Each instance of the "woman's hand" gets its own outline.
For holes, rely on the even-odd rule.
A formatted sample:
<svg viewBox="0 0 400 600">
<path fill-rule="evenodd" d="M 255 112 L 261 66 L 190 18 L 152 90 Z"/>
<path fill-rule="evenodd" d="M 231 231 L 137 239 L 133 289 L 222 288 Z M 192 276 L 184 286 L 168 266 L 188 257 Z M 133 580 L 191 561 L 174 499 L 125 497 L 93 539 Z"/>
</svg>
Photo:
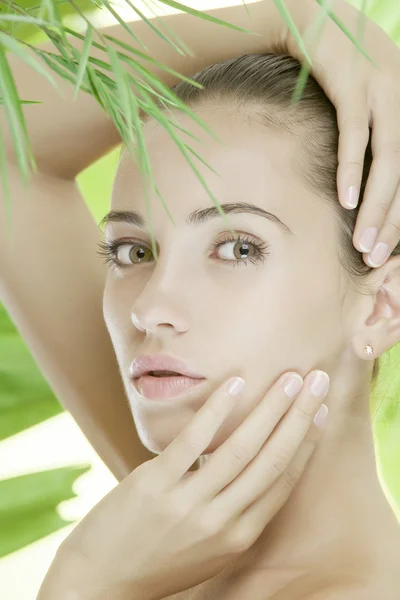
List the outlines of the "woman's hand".
<svg viewBox="0 0 400 600">
<path fill-rule="evenodd" d="M 381 28 L 344 0 L 324 1 L 359 41 L 362 46 L 378 67 L 374 67 L 360 52 L 329 17 L 314 48 L 305 43 L 313 63 L 312 74 L 318 82 L 336 108 L 340 133 L 339 144 L 339 164 L 337 180 L 340 202 L 346 208 L 349 200 L 353 209 L 357 204 L 365 153 L 369 137 L 369 126 L 372 126 L 372 141 L 373 161 L 362 204 L 359 211 L 353 237 L 353 245 L 364 254 L 364 261 L 372 267 L 382 266 L 400 240 L 400 50 Z M 285 0 L 303 39 L 307 30 L 318 17 L 324 14 L 323 0 Z M 290 54 L 299 60 L 304 59 L 292 35 L 288 33 L 286 43 Z M 361 237 L 368 230 L 366 238 Z M 362 30 L 362 36 L 356 33 Z"/>
<path fill-rule="evenodd" d="M 329 376 L 320 371 L 322 381 L 326 382 L 326 390 L 319 396 L 314 396 L 309 388 L 314 371 L 307 375 L 300 393 L 291 388 L 295 399 L 285 394 L 287 372 L 271 387 L 255 408 L 225 442 L 213 453 L 199 470 L 187 472 L 209 445 L 220 427 L 239 401 L 228 393 L 225 384 L 217 389 L 189 423 L 161 454 L 137 468 L 95 506 L 61 545 L 40 592 L 39 599 L 114 600 L 156 600 L 190 588 L 216 575 L 254 543 L 269 522 L 284 504 L 303 473 L 320 436 L 320 429 L 312 424 L 329 386 Z M 294 377 L 301 389 L 303 379 L 296 373 Z M 320 416 L 328 411 L 323 405 Z"/>
</svg>

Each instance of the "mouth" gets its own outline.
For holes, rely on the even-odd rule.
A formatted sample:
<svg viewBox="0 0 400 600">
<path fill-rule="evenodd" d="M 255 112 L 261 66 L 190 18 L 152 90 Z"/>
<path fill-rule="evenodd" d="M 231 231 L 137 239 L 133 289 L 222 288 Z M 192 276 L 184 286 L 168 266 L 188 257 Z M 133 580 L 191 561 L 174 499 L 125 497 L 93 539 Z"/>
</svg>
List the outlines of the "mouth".
<svg viewBox="0 0 400 600">
<path fill-rule="evenodd" d="M 192 388 L 202 383 L 206 378 L 194 378 L 172 371 L 157 370 L 145 373 L 139 377 L 133 378 L 133 385 L 140 396 L 149 400 L 160 400 L 173 399 L 181 396 L 186 393 Z"/>
<path fill-rule="evenodd" d="M 149 372 L 144 374 L 144 375 L 148 375 L 154 377 L 162 377 L 179 376 L 183 376 L 182 374 L 174 371 L 165 371 L 159 370 L 157 371 L 149 371 Z"/>
</svg>

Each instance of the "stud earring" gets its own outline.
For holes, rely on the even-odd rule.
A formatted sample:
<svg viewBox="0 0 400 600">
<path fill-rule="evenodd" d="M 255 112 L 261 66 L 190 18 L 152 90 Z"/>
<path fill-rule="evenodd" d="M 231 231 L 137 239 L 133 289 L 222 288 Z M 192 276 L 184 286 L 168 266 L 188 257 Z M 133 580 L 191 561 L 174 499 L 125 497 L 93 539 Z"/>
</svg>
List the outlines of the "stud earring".
<svg viewBox="0 0 400 600">
<path fill-rule="evenodd" d="M 374 354 L 374 349 L 369 343 L 364 349 L 364 353 L 370 355 Z"/>
</svg>

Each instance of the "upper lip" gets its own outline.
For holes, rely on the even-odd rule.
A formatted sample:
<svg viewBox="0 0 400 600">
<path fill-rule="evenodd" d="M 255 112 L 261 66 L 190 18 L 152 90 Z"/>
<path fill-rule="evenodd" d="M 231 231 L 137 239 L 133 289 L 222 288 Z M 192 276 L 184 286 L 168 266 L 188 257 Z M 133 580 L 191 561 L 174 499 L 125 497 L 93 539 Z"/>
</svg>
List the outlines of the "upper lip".
<svg viewBox="0 0 400 600">
<path fill-rule="evenodd" d="M 140 355 L 133 361 L 130 367 L 130 373 L 132 378 L 137 378 L 152 371 L 162 370 L 169 371 L 173 371 L 194 378 L 204 378 L 204 376 L 192 370 L 189 366 L 179 359 L 166 354 L 160 354 L 156 355 Z"/>
</svg>

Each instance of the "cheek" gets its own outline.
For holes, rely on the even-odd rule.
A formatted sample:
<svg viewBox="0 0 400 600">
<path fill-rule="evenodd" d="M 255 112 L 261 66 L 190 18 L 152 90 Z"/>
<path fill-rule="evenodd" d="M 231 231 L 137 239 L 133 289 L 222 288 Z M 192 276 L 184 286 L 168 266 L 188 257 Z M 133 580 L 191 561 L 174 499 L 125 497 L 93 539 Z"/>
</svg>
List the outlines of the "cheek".
<svg viewBox="0 0 400 600">
<path fill-rule="evenodd" d="M 282 374 L 290 370 L 298 371 L 304 378 L 313 368 L 328 369 L 333 366 L 337 350 L 343 343 L 343 332 L 340 326 L 341 316 L 338 286 L 320 276 L 312 275 L 307 281 L 304 275 L 301 281 L 292 273 L 284 278 L 268 279 L 268 285 L 258 286 L 248 294 L 236 294 L 235 303 L 225 310 L 214 323 L 212 338 L 212 353 L 220 363 L 220 372 L 216 374 L 241 375 L 246 381 L 246 388 L 238 406 L 221 428 L 205 454 L 213 452 L 243 421 L 268 392 Z"/>
<path fill-rule="evenodd" d="M 112 290 L 113 286 L 110 282 L 110 276 L 108 276 L 104 290 L 103 299 L 103 313 L 104 319 L 110 334 L 116 329 L 116 324 L 115 322 L 118 312 L 116 309 L 116 299 L 115 295 Z"/>
<path fill-rule="evenodd" d="M 130 320 L 132 298 L 124 290 L 123 282 L 119 282 L 108 276 L 103 296 L 103 315 L 108 331 L 117 354 L 123 349 L 127 342 L 127 332 L 131 331 L 133 326 Z"/>
</svg>

